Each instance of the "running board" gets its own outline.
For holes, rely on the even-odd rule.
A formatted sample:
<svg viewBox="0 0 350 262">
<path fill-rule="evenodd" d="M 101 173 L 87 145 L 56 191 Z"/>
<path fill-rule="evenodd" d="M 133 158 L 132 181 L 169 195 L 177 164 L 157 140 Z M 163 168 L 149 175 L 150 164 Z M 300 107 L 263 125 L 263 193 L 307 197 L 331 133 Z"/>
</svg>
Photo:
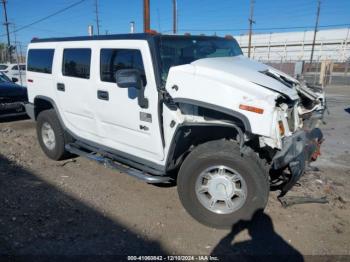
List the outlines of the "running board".
<svg viewBox="0 0 350 262">
<path fill-rule="evenodd" d="M 172 179 L 170 177 L 164 176 L 154 176 L 133 168 L 129 167 L 105 157 L 98 155 L 97 155 L 93 152 L 87 152 L 85 151 L 77 145 L 73 143 L 65 145 L 65 149 L 69 152 L 76 155 L 82 156 L 95 161 L 103 165 L 112 169 L 115 169 L 121 172 L 129 175 L 145 182 L 153 184 L 160 183 L 170 183 Z"/>
</svg>

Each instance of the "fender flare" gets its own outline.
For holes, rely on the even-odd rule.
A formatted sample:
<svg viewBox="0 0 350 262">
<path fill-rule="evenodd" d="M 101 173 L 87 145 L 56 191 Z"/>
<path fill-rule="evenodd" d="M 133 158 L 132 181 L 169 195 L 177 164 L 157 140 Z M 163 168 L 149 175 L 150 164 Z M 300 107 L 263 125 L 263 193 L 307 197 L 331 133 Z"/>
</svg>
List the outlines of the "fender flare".
<svg viewBox="0 0 350 262">
<path fill-rule="evenodd" d="M 168 152 L 166 158 L 165 166 L 166 170 L 169 170 L 169 166 L 171 166 L 171 162 L 173 159 L 174 154 L 175 156 L 175 151 L 178 144 L 178 140 L 182 137 L 179 136 L 183 133 L 182 131 L 187 128 L 194 127 L 209 127 L 214 126 L 231 128 L 236 131 L 239 136 L 239 142 L 241 150 L 243 149 L 244 145 L 244 133 L 241 128 L 234 123 L 230 122 L 224 123 L 185 123 L 187 122 L 180 124 L 177 126 L 173 136 L 171 140 Z"/>
<path fill-rule="evenodd" d="M 174 103 L 180 103 L 198 106 L 201 107 L 214 110 L 234 117 L 238 119 L 243 123 L 245 131 L 252 133 L 251 132 L 251 126 L 249 121 L 247 117 L 241 113 L 236 111 L 213 104 L 208 103 L 191 99 L 183 98 L 173 98 Z"/>
</svg>

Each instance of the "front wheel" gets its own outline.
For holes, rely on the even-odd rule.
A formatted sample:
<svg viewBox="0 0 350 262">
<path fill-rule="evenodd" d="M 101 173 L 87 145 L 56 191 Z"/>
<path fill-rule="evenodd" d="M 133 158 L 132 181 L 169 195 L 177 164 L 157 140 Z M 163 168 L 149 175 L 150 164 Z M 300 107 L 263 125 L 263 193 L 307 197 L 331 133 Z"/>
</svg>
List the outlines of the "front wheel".
<svg viewBox="0 0 350 262">
<path fill-rule="evenodd" d="M 181 166 L 178 177 L 178 191 L 181 202 L 190 215 L 200 222 L 210 227 L 223 228 L 228 228 L 240 220 L 250 220 L 253 214 L 257 211 L 265 208 L 268 199 L 269 189 L 268 175 L 257 155 L 251 149 L 245 150 L 246 153 L 242 154 L 238 145 L 233 142 L 225 140 L 219 140 L 217 141 L 211 141 L 198 146 L 190 153 Z"/>
</svg>

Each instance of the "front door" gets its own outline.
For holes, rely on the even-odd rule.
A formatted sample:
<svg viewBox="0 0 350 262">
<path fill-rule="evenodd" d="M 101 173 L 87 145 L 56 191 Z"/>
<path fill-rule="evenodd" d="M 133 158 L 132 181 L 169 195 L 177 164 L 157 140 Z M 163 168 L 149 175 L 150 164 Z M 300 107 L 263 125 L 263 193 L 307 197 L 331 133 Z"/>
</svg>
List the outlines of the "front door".
<svg viewBox="0 0 350 262">
<path fill-rule="evenodd" d="M 162 141 L 160 131 L 160 125 L 158 117 L 158 95 L 150 50 L 147 42 L 143 40 L 127 40 L 123 41 L 104 41 L 98 44 L 98 51 L 94 60 L 99 62 L 96 79 L 96 118 L 99 124 L 99 134 L 102 138 L 104 145 L 111 148 L 116 149 L 127 154 L 153 162 L 162 162 L 164 155 Z M 147 108 L 142 108 L 138 102 L 138 97 L 141 91 L 134 88 L 121 88 L 116 84 L 115 73 L 121 69 L 137 69 L 141 72 L 143 85 L 145 86 L 144 96 L 148 99 L 148 104 Z"/>
</svg>

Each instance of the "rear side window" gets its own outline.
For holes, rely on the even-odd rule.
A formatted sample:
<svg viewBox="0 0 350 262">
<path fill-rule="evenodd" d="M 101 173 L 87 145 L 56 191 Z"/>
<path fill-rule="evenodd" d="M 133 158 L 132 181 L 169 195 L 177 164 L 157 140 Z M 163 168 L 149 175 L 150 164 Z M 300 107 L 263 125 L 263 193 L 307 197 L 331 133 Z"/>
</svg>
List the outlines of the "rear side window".
<svg viewBox="0 0 350 262">
<path fill-rule="evenodd" d="M 79 49 L 64 49 L 63 58 L 62 72 L 64 76 L 68 76 L 81 78 L 88 79 L 90 78 L 90 71 L 91 53 L 91 49 L 81 48 L 77 48 Z"/>
<path fill-rule="evenodd" d="M 123 69 L 136 69 L 140 70 L 143 79 L 144 85 L 146 85 L 146 81 L 143 62 L 142 57 L 140 50 L 130 49 L 101 49 L 100 64 L 100 73 L 101 81 L 110 82 L 116 83 L 115 74 L 118 70 Z"/>
<path fill-rule="evenodd" d="M 51 74 L 52 72 L 52 66 L 54 53 L 54 49 L 30 49 L 28 53 L 28 71 L 43 73 Z"/>
</svg>

